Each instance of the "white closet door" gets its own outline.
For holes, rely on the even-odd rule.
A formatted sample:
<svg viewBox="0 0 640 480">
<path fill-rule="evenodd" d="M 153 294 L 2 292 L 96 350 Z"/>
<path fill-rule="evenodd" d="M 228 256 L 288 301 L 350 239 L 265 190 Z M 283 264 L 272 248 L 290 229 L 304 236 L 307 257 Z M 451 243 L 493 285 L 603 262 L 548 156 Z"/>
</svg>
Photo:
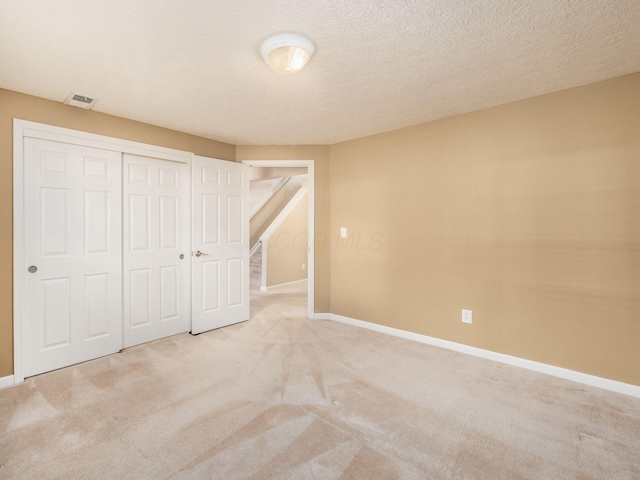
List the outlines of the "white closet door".
<svg viewBox="0 0 640 480">
<path fill-rule="evenodd" d="M 192 333 L 194 334 L 248 320 L 250 316 L 249 287 L 249 166 L 238 163 L 194 156 L 192 160 L 192 222 L 193 238 L 192 277 Z"/>
<path fill-rule="evenodd" d="M 179 333 L 188 331 L 190 308 L 190 252 L 188 164 L 132 155 L 124 154 L 124 191 L 123 210 L 125 219 L 123 236 L 124 256 L 124 346 L 128 347 Z"/>
<path fill-rule="evenodd" d="M 25 268 L 26 274 L 25 283 L 25 376 L 30 376 L 117 352 L 122 347 L 121 190 L 121 153 L 30 138 L 24 138 L 25 204 Z"/>
</svg>

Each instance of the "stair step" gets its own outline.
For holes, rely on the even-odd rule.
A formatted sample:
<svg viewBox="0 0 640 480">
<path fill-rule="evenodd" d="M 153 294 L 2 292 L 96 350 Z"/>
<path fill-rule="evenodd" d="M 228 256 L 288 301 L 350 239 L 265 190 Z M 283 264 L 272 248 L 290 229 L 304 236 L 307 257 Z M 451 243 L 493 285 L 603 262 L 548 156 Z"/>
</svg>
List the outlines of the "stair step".
<svg viewBox="0 0 640 480">
<path fill-rule="evenodd" d="M 253 289 L 259 289 L 261 285 L 262 281 L 262 246 L 260 245 L 255 252 L 250 258 L 250 287 Z"/>
</svg>

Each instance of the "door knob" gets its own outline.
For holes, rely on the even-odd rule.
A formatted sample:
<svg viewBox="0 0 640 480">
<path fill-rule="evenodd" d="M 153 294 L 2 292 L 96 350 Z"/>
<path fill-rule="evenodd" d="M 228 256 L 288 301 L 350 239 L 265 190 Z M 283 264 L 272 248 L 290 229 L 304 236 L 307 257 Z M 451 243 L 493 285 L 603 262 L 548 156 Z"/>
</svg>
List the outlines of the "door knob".
<svg viewBox="0 0 640 480">
<path fill-rule="evenodd" d="M 198 257 L 202 256 L 206 256 L 209 254 L 199 251 L 200 250 L 196 251 L 195 256 Z"/>
<path fill-rule="evenodd" d="M 28 267 L 28 271 L 29 273 L 33 273 L 37 272 L 38 268 L 37 267 L 32 265 Z"/>
<path fill-rule="evenodd" d="M 180 260 L 184 259 L 184 254 L 180 254 L 179 257 L 179 259 L 182 259 Z"/>
</svg>

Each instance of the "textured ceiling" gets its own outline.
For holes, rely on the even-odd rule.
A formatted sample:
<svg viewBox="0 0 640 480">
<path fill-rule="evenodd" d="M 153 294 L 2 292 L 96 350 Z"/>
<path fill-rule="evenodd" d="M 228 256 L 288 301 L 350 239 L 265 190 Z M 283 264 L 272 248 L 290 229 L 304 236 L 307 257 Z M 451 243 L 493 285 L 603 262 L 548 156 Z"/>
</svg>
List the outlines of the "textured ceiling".
<svg viewBox="0 0 640 480">
<path fill-rule="evenodd" d="M 62 102 L 71 90 L 100 99 L 94 110 L 237 144 L 329 144 L 640 71 L 640 0 L 225 0 L 141 1 L 121 0 L 1 0 L 0 5 L 0 87 Z M 308 35 L 318 47 L 315 56 L 300 74 L 289 76 L 276 75 L 263 62 L 258 51 L 263 40 L 272 34 L 292 31 Z"/>
</svg>

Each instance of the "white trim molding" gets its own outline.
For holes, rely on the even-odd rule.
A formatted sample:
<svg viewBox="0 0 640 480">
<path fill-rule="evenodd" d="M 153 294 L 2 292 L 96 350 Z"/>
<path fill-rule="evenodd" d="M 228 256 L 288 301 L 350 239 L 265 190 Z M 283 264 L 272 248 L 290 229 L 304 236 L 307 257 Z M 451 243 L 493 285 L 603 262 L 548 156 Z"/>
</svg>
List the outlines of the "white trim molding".
<svg viewBox="0 0 640 480">
<path fill-rule="evenodd" d="M 458 352 L 518 367 L 591 386 L 635 397 L 640 398 L 640 386 L 620 382 L 534 361 L 495 352 L 420 334 L 373 323 L 334 314 L 316 314 L 315 319 L 322 320 L 327 319 L 354 326 L 363 328 L 381 333 L 419 342 L 425 344 Z"/>
<path fill-rule="evenodd" d="M 250 220 L 263 208 L 270 199 L 290 181 L 292 177 L 291 176 L 287 176 L 280 181 L 265 198 L 252 208 L 250 215 Z"/>
<path fill-rule="evenodd" d="M 250 255 L 249 253 L 250 258 L 255 254 L 260 247 L 260 242 L 257 242 L 254 246 L 250 251 Z"/>
<path fill-rule="evenodd" d="M 0 377 L 0 389 L 3 389 L 14 385 L 15 383 L 14 375 L 8 375 L 10 376 Z"/>
<path fill-rule="evenodd" d="M 267 292 L 282 287 L 291 286 L 302 283 L 308 281 L 308 278 L 303 278 L 305 279 L 301 279 L 274 285 L 268 286 L 261 286 L 260 289 L 263 292 Z"/>
<path fill-rule="evenodd" d="M 144 156 L 185 163 L 189 163 L 191 158 L 194 153 L 132 141 L 96 134 L 18 119 L 14 119 L 14 139 L 16 131 L 20 133 L 20 138 L 29 137 L 102 149 Z"/>
<path fill-rule="evenodd" d="M 302 186 L 295 194 L 287 204 L 280 212 L 259 238 L 260 242 L 267 243 L 275 231 L 283 224 L 286 219 L 293 211 L 307 193 L 308 189 L 309 188 Z"/>
</svg>

